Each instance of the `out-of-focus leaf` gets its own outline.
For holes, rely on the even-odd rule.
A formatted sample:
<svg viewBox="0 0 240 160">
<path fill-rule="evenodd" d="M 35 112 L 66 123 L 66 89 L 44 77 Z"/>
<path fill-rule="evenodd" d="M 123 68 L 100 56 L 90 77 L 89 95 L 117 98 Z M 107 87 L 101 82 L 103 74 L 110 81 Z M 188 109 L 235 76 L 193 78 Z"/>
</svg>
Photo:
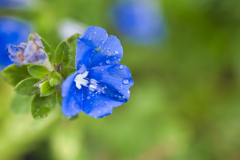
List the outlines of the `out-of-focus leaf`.
<svg viewBox="0 0 240 160">
<path fill-rule="evenodd" d="M 21 81 L 26 78 L 31 77 L 31 76 L 28 72 L 28 68 L 27 70 L 28 65 L 23 65 L 20 67 L 14 64 L 12 65 L 11 65 L 5 68 L 2 72 L 3 77 L 5 80 L 5 81 L 14 86 L 15 86 Z"/>
<path fill-rule="evenodd" d="M 66 41 L 64 41 L 60 43 L 57 48 L 55 54 L 55 60 L 56 64 L 60 64 L 58 63 L 63 62 L 65 66 L 66 65 L 67 65 L 70 59 L 69 45 L 68 45 Z"/>
<path fill-rule="evenodd" d="M 20 114 L 24 114 L 30 112 L 31 104 L 33 97 L 34 96 L 25 96 L 17 94 L 16 94 L 13 99 L 11 105 L 11 110 L 13 113 Z"/>
<path fill-rule="evenodd" d="M 38 95 L 36 95 L 33 99 L 31 106 L 31 113 L 34 119 L 39 119 L 47 116 L 50 111 L 55 107 L 56 103 L 56 98 L 54 94 L 51 95 L 46 97 L 41 97 Z"/>
<path fill-rule="evenodd" d="M 32 95 L 38 92 L 36 92 L 39 88 L 36 86 L 33 85 L 35 84 L 40 81 L 39 80 L 38 78 L 27 78 L 18 83 L 14 90 L 15 90 L 16 93 L 22 95 Z"/>
<path fill-rule="evenodd" d="M 39 79 L 46 78 L 46 74 L 50 73 L 49 72 L 49 70 L 45 67 L 41 65 L 32 65 L 28 67 L 28 70 L 30 74 L 34 77 L 39 78 Z"/>
</svg>

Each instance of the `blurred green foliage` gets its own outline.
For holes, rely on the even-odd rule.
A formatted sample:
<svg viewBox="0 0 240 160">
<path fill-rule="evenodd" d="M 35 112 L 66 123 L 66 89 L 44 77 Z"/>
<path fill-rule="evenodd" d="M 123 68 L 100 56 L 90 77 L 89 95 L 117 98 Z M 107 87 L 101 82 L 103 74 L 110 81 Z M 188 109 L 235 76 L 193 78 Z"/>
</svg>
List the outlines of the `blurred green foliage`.
<svg viewBox="0 0 240 160">
<path fill-rule="evenodd" d="M 103 27 L 111 34 L 116 35 L 121 41 L 124 51 L 122 63 L 130 68 L 135 83 L 131 90 L 131 97 L 127 103 L 115 109 L 113 114 L 102 119 L 95 119 L 81 113 L 76 120 L 68 120 L 61 115 L 60 105 L 44 120 L 34 120 L 30 114 L 24 115 L 16 115 L 10 112 L 10 102 L 13 97 L 13 88 L 9 86 L 1 79 L 0 84 L 0 160 L 52 159 L 63 160 L 175 160 L 240 160 L 240 142 L 238 138 L 240 130 L 240 22 L 239 12 L 240 0 L 206 0 L 202 1 L 192 0 L 161 0 L 162 7 L 167 29 L 167 35 L 161 43 L 155 46 L 140 46 L 126 40 L 114 30 L 108 17 L 108 10 L 113 1 L 107 0 L 103 1 L 95 0 L 39 0 L 33 6 L 15 10 L 8 9 L 0 12 L 0 16 L 14 16 L 32 23 L 36 32 L 50 43 L 54 49 L 61 40 L 56 29 L 61 19 L 68 18 L 88 24 Z"/>
</svg>

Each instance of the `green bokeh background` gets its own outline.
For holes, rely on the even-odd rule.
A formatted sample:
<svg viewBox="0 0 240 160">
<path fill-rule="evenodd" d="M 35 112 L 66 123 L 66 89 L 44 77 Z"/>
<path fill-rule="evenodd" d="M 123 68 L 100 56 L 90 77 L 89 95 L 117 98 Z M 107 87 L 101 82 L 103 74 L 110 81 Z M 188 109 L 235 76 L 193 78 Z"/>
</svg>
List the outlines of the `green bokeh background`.
<svg viewBox="0 0 240 160">
<path fill-rule="evenodd" d="M 109 8 L 114 1 L 106 0 L 38 0 L 33 6 L 16 9 L 0 10 L 0 16 L 10 16 L 19 18 L 31 23 L 35 31 L 45 39 L 55 48 L 61 40 L 56 29 L 60 21 L 67 18 L 87 24 L 105 28 L 109 34 L 116 35 L 121 41 L 124 51 L 124 55 L 121 63 L 129 67 L 135 83 L 131 89 L 131 96 L 128 102 L 115 109 L 113 114 L 101 119 L 95 119 L 82 113 L 77 120 L 68 120 L 61 115 L 57 107 L 49 116 L 42 120 L 34 120 L 30 114 L 15 114 L 9 109 L 13 95 L 13 89 L 0 78 L 0 160 L 142 160 L 240 160 L 240 154 L 240 24 L 240 0 L 167 0 L 155 1 L 160 3 L 167 30 L 164 38 L 159 44 L 152 46 L 145 46 L 132 43 L 114 30 L 109 19 Z"/>
</svg>

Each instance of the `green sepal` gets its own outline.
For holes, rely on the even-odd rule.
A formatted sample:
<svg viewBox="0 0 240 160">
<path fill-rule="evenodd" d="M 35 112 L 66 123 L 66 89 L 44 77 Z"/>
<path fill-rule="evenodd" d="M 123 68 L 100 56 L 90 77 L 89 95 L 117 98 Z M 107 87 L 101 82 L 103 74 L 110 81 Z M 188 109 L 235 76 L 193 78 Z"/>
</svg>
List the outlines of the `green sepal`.
<svg viewBox="0 0 240 160">
<path fill-rule="evenodd" d="M 30 111 L 32 101 L 33 97 L 34 96 L 25 96 L 17 94 L 16 93 L 12 101 L 11 106 L 10 108 L 13 113 L 18 114 L 22 114 L 29 113 Z"/>
<path fill-rule="evenodd" d="M 51 95 L 46 97 L 41 97 L 38 95 L 36 95 L 33 99 L 32 103 L 31 104 L 31 113 L 34 119 L 39 119 L 47 116 L 49 112 L 53 109 L 54 109 L 54 108 L 56 104 L 56 99 L 54 94 Z"/>
<path fill-rule="evenodd" d="M 47 40 L 46 42 L 41 36 L 41 41 L 44 47 L 45 52 L 48 54 L 49 60 L 52 65 L 54 64 L 54 58 L 53 60 L 54 53 L 52 49 L 48 43 L 47 44 Z"/>
<path fill-rule="evenodd" d="M 38 93 L 39 88 L 37 86 L 33 86 L 38 82 L 39 82 L 39 79 L 37 78 L 27 78 L 18 83 L 14 90 L 15 90 L 16 93 L 22 95 L 32 95 Z"/>
<path fill-rule="evenodd" d="M 76 70 L 76 69 L 70 66 L 64 66 L 61 71 L 61 75 L 66 78 L 67 77 L 77 71 Z"/>
<path fill-rule="evenodd" d="M 75 34 L 71 36 L 67 39 L 67 43 L 68 43 L 70 48 L 69 50 L 71 57 L 71 58 L 68 64 L 70 66 L 75 67 L 75 63 L 76 51 L 77 41 L 77 37 L 79 37 L 82 35 L 80 34 Z"/>
<path fill-rule="evenodd" d="M 60 92 L 57 92 L 56 96 L 56 100 L 59 105 L 61 106 L 62 104 L 62 96 Z"/>
<path fill-rule="evenodd" d="M 42 79 L 46 78 L 46 74 L 50 73 L 49 72 L 49 70 L 45 67 L 41 65 L 32 65 L 28 67 L 28 70 L 29 74 L 36 78 Z"/>
<path fill-rule="evenodd" d="M 54 93 L 56 89 L 57 88 L 53 87 L 50 85 L 48 80 L 44 82 L 43 82 L 41 86 L 40 91 L 41 97 L 48 96 Z"/>
<path fill-rule="evenodd" d="M 67 65 L 70 59 L 69 45 L 68 45 L 66 41 L 64 41 L 60 43 L 57 48 L 55 54 L 55 60 L 56 64 L 60 64 L 58 63 L 63 62 L 65 66 L 66 65 Z"/>
<path fill-rule="evenodd" d="M 62 77 L 61 74 L 60 74 L 56 71 L 51 72 L 49 75 L 48 74 L 50 84 L 52 87 L 60 85 L 62 81 Z"/>
<path fill-rule="evenodd" d="M 26 78 L 30 77 L 32 76 L 28 73 L 28 69 L 26 68 L 30 65 L 23 65 L 20 67 L 14 64 L 12 65 L 11 65 L 7 67 L 2 71 L 2 75 L 5 81 L 10 84 L 14 86 L 15 86 L 21 81 Z"/>
</svg>

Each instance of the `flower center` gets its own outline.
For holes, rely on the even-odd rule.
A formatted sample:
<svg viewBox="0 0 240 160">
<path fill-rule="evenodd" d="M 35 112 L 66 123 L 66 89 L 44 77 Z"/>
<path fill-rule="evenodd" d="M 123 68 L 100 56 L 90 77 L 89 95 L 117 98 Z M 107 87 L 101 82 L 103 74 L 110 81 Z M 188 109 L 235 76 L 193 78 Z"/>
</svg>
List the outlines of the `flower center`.
<svg viewBox="0 0 240 160">
<path fill-rule="evenodd" d="M 86 71 L 82 74 L 78 74 L 75 78 L 74 80 L 76 84 L 76 87 L 79 89 L 81 89 L 81 86 L 84 86 L 89 88 L 89 90 L 93 91 L 97 89 L 98 82 L 94 79 L 90 79 L 90 80 L 86 78 L 88 75 L 88 71 Z"/>
<path fill-rule="evenodd" d="M 88 87 L 87 86 L 88 82 L 89 84 L 88 80 L 84 79 L 87 77 L 88 73 L 86 70 L 83 74 L 79 74 L 75 77 L 74 81 L 76 82 L 76 87 L 79 89 L 81 89 L 81 85 Z"/>
</svg>

